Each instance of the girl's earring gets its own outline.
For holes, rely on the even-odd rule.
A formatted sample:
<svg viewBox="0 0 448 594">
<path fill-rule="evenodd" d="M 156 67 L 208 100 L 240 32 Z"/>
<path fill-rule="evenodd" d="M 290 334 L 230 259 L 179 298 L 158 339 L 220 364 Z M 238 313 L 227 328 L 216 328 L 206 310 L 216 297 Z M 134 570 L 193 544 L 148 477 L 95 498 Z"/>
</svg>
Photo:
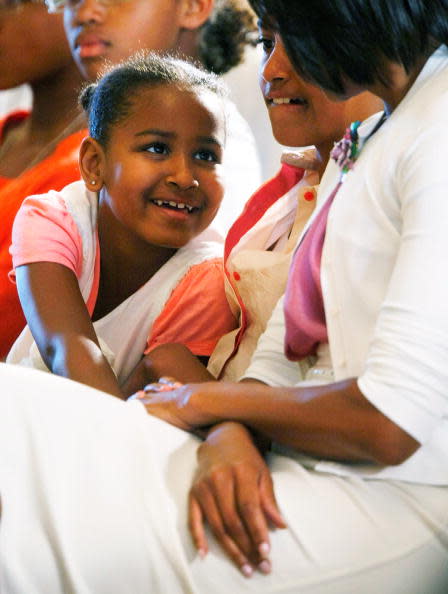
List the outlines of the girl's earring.
<svg viewBox="0 0 448 594">
<path fill-rule="evenodd" d="M 91 182 L 91 185 L 96 185 L 97 182 L 95 180 L 91 180 L 90 184 Z"/>
</svg>

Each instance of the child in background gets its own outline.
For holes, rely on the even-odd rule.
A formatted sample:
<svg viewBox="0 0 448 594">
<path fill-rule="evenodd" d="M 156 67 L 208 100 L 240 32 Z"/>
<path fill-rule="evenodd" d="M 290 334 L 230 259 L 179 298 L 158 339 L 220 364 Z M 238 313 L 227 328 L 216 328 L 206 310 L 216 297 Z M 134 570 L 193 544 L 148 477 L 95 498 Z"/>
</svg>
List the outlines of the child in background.
<svg viewBox="0 0 448 594">
<path fill-rule="evenodd" d="M 65 29 L 74 60 L 84 78 L 94 82 L 107 65 L 116 64 L 141 50 L 173 55 L 199 64 L 207 70 L 222 75 L 235 67 L 243 60 L 244 50 L 252 39 L 255 27 L 253 14 L 241 0 L 116 0 L 47 0 L 50 10 L 64 10 Z M 223 240 L 229 227 L 240 213 L 244 203 L 262 181 L 257 145 L 254 139 L 254 132 L 241 115 L 233 102 L 228 99 L 226 103 L 227 131 L 226 148 L 223 158 L 224 186 L 225 192 L 221 207 L 208 235 L 214 233 L 213 238 Z"/>
<path fill-rule="evenodd" d="M 28 195 L 47 192 L 51 189 L 59 190 L 69 183 L 79 179 L 78 154 L 79 145 L 86 134 L 84 119 L 77 101 L 81 77 L 71 57 L 60 15 L 49 15 L 43 1 L 19 0 L 2 0 L 0 7 L 0 89 L 11 89 L 23 83 L 30 83 L 33 97 L 33 111 L 15 109 L 0 120 L 0 351 L 0 360 L 5 358 L 12 344 L 26 324 L 19 301 L 16 288 L 7 278 L 12 265 L 9 249 L 14 218 L 22 202 Z"/>
<path fill-rule="evenodd" d="M 161 315 L 177 332 L 178 339 L 199 356 L 209 356 L 219 337 L 235 324 L 224 296 L 219 245 L 194 240 L 213 220 L 222 199 L 221 163 L 225 134 L 222 88 L 216 77 L 179 60 L 162 58 L 152 55 L 138 57 L 112 70 L 96 84 L 89 86 L 82 95 L 82 103 L 89 117 L 89 137 L 83 141 L 80 151 L 80 167 L 84 182 L 74 182 L 61 191 L 28 198 L 20 210 L 14 225 L 12 251 L 17 287 L 28 324 L 8 355 L 8 362 L 40 367 L 44 363 L 52 372 L 82 382 L 120 397 L 120 386 L 139 360 L 152 326 Z"/>
</svg>

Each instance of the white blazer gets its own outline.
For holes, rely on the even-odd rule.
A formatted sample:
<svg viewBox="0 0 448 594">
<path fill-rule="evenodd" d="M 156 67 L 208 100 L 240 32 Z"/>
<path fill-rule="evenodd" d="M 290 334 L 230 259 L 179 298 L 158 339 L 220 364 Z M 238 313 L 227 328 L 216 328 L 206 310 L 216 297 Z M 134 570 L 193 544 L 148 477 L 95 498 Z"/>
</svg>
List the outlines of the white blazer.
<svg viewBox="0 0 448 594">
<path fill-rule="evenodd" d="M 431 57 L 408 93 L 387 121 L 365 144 L 353 171 L 349 172 L 330 210 L 322 258 L 321 276 L 331 356 L 335 380 L 357 376 L 361 391 L 374 405 L 422 444 L 418 451 L 404 463 L 396 467 L 352 466 L 324 462 L 316 465 L 317 469 L 344 474 L 353 473 L 376 478 L 392 478 L 432 484 L 448 484 L 448 266 L 445 262 L 448 258 L 448 49 L 443 45 Z M 324 175 L 319 191 L 319 203 L 310 223 L 338 181 L 338 167 L 331 161 Z M 271 331 L 278 345 L 280 328 L 280 302 L 273 317 Z M 377 114 L 364 123 L 359 135 L 364 139 L 379 120 Z M 256 358 L 264 356 L 257 353 L 245 376 L 256 377 Z M 270 342 L 269 336 L 259 341 L 259 349 Z"/>
</svg>

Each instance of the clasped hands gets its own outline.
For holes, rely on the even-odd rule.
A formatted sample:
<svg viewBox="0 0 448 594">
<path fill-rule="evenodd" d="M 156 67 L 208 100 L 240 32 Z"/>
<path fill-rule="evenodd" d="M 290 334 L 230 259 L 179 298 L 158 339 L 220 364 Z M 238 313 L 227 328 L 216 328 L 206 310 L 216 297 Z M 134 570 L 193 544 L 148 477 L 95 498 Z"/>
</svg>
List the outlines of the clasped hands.
<svg viewBox="0 0 448 594">
<path fill-rule="evenodd" d="M 183 385 L 172 378 L 164 377 L 156 383 L 148 385 L 130 398 L 141 401 L 148 412 L 184 430 L 196 433 L 198 428 L 207 427 L 205 439 L 198 449 L 198 468 L 189 495 L 189 527 L 195 545 L 201 557 L 206 557 L 208 546 L 204 524 L 208 523 L 215 537 L 230 558 L 246 577 L 250 577 L 255 568 L 266 574 L 271 572 L 269 527 L 286 528 L 285 524 L 276 502 L 269 469 L 254 442 L 250 431 L 241 424 L 230 421 L 220 422 L 219 418 L 203 411 L 195 402 L 203 397 L 213 398 L 213 390 L 221 387 L 217 382 Z"/>
</svg>

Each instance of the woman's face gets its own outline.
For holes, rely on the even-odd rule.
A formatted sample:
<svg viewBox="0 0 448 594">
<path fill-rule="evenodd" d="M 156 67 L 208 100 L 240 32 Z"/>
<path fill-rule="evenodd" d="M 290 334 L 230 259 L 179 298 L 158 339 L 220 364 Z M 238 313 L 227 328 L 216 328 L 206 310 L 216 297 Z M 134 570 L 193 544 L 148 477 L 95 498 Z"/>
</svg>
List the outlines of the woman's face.
<svg viewBox="0 0 448 594">
<path fill-rule="evenodd" d="M 7 89 L 26 82 L 33 83 L 52 75 L 65 66 L 72 63 L 72 59 L 64 32 L 63 24 L 61 15 L 48 14 L 46 7 L 43 3 L 24 2 L 16 5 L 8 4 L 0 6 L 0 89 Z"/>
<path fill-rule="evenodd" d="M 328 147 L 341 137 L 349 123 L 357 119 L 362 120 L 383 108 L 381 100 L 368 93 L 362 93 L 346 101 L 330 98 L 322 89 L 305 81 L 298 75 L 288 57 L 280 35 L 263 27 L 260 31 L 260 41 L 263 47 L 263 57 L 260 70 L 260 85 L 268 111 L 274 136 L 281 144 L 289 146 L 305 146 Z"/>
<path fill-rule="evenodd" d="M 184 0 L 117 0 L 103 4 L 97 0 L 67 0 L 64 11 L 64 24 L 72 55 L 82 75 L 89 80 L 95 80 L 106 64 L 115 64 L 127 58 L 139 50 L 169 51 L 176 48 L 182 24 L 182 17 L 185 5 Z"/>
<path fill-rule="evenodd" d="M 263 27 L 260 31 L 260 39 L 263 49 L 263 56 L 260 71 L 260 85 L 268 111 L 274 135 L 277 141 L 284 145 L 293 146 L 319 145 L 342 136 L 346 126 L 345 103 L 330 100 L 321 89 L 303 80 L 295 71 L 287 55 L 282 41 L 279 34 Z"/>
</svg>

